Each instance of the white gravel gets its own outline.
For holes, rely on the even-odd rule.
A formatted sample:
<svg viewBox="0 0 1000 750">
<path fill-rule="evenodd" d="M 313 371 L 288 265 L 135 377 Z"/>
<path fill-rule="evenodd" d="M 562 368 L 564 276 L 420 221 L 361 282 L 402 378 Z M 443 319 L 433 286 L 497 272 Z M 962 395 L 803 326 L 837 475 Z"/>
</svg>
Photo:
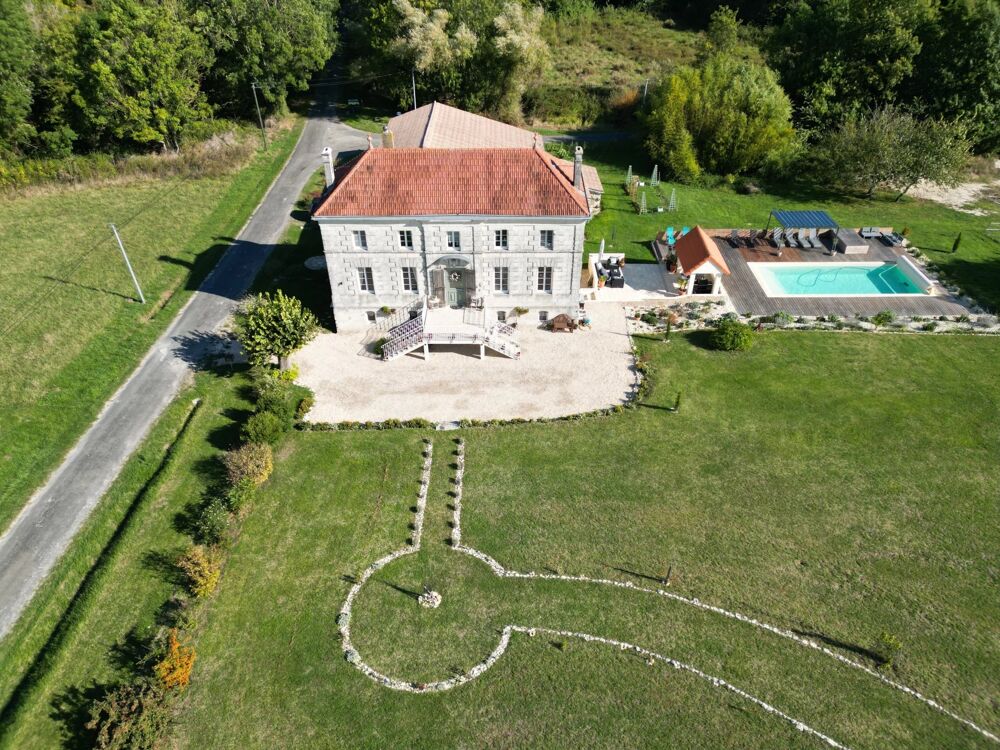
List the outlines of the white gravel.
<svg viewBox="0 0 1000 750">
<path fill-rule="evenodd" d="M 501 419 L 551 417 L 582 412 L 623 403 L 634 385 L 635 377 L 624 311 L 619 303 L 588 303 L 587 308 L 593 327 L 568 334 L 540 330 L 526 320 L 518 327 L 522 356 L 516 361 L 488 351 L 485 359 L 479 360 L 477 347 L 432 347 L 429 359 L 424 362 L 422 350 L 386 363 L 366 351 L 365 342 L 373 337 L 368 333 L 323 334 L 293 357 L 300 370 L 299 382 L 315 391 L 316 403 L 307 417 L 309 421 L 328 422 L 423 418 L 436 422 L 470 419 Z"/>
</svg>

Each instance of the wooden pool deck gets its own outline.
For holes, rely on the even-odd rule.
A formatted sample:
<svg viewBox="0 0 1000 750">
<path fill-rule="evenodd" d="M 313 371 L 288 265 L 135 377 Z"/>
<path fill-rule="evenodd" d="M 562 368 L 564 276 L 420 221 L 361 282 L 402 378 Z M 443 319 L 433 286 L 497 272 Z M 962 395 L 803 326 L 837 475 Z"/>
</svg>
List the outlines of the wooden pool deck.
<svg viewBox="0 0 1000 750">
<path fill-rule="evenodd" d="M 736 311 L 742 314 L 769 315 L 782 311 L 794 316 L 816 316 L 835 315 L 846 317 L 862 315 L 871 316 L 886 309 L 903 316 L 919 315 L 929 317 L 942 315 L 957 316 L 968 313 L 968 309 L 939 287 L 937 294 L 914 296 L 895 295 L 843 297 L 770 297 L 763 291 L 747 262 L 808 262 L 813 263 L 876 262 L 894 261 L 905 251 L 901 248 L 889 247 L 878 240 L 868 240 L 869 249 L 867 253 L 845 255 L 841 253 L 830 254 L 828 249 L 807 249 L 783 248 L 779 258 L 777 249 L 766 244 L 752 248 L 732 248 L 727 238 L 711 232 L 732 274 L 723 277 L 722 284 Z"/>
</svg>

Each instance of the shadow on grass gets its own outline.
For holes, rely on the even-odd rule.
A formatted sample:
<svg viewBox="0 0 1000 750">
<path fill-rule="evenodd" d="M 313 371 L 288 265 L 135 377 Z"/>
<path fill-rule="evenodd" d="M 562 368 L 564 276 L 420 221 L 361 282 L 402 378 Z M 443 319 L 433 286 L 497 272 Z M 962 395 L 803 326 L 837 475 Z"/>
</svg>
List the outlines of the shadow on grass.
<svg viewBox="0 0 1000 750">
<path fill-rule="evenodd" d="M 91 286 L 68 280 L 58 278 L 48 275 L 43 275 L 42 278 L 48 281 L 74 287 L 88 291 L 117 297 L 132 302 L 139 302 L 134 296 L 107 289 Z"/>
<path fill-rule="evenodd" d="M 666 584 L 666 576 L 655 576 L 642 573 L 621 567 L 608 565 L 611 569 L 625 574 L 630 576 L 660 584 Z"/>
<path fill-rule="evenodd" d="M 712 342 L 712 332 L 707 330 L 702 329 L 689 332 L 686 337 L 691 344 L 701 349 L 713 351 L 717 351 Z"/>
<path fill-rule="evenodd" d="M 92 595 L 99 587 L 101 578 L 112 562 L 139 509 L 168 467 L 175 447 L 187 430 L 197 410 L 192 409 L 165 452 L 158 467 L 135 495 L 118 525 L 99 553 L 94 563 L 83 577 L 42 647 L 37 652 L 0 712 L 0 737 L 15 724 L 18 716 L 42 681 L 52 668 L 63 645 L 85 614 Z M 85 717 L 89 712 L 89 701 L 104 694 L 107 687 L 95 685 L 85 690 L 71 686 L 55 696 L 52 702 L 53 717 L 64 723 L 65 747 L 93 747 L 93 736 L 83 726 L 87 719 L 80 720 L 81 710 Z"/>
<path fill-rule="evenodd" d="M 90 709 L 94 702 L 104 697 L 112 689 L 109 685 L 93 682 L 86 687 L 71 686 L 55 694 L 50 703 L 50 717 L 62 726 L 61 737 L 61 747 L 76 750 L 88 750 L 96 746 L 97 737 L 96 732 L 85 727 L 90 719 Z"/>
<path fill-rule="evenodd" d="M 155 574 L 163 581 L 174 586 L 183 586 L 186 579 L 177 566 L 177 562 L 182 550 L 161 551 L 149 550 L 142 555 L 141 562 L 144 569 Z"/>
<path fill-rule="evenodd" d="M 814 639 L 834 648 L 847 651 L 874 661 L 879 665 L 884 665 L 886 661 L 883 656 L 872 650 L 859 645 L 846 642 L 818 632 L 807 630 L 792 629 L 791 631 L 800 636 Z"/>
<path fill-rule="evenodd" d="M 416 600 L 420 598 L 420 592 L 414 591 L 392 582 L 387 581 L 383 579 L 379 579 L 379 582 L 390 588 L 391 588 Z"/>
</svg>

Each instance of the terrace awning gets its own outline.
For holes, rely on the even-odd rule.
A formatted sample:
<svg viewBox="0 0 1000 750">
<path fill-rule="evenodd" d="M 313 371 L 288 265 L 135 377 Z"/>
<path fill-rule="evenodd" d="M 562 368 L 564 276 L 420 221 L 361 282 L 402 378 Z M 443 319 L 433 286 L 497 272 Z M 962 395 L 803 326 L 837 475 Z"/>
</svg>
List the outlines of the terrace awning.
<svg viewBox="0 0 1000 750">
<path fill-rule="evenodd" d="M 772 210 L 771 215 L 782 228 L 806 229 L 836 229 L 840 227 L 825 211 L 805 210 Z"/>
</svg>

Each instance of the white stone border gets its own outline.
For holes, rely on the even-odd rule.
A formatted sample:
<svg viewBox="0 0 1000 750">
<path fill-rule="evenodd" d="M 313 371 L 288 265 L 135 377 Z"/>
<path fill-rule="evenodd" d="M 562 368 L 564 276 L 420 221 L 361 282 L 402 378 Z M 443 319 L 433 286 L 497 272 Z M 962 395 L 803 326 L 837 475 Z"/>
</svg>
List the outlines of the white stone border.
<svg viewBox="0 0 1000 750">
<path fill-rule="evenodd" d="M 432 459 L 432 443 L 425 438 L 424 463 L 411 543 L 369 565 L 351 588 L 337 618 L 346 660 L 370 678 L 388 688 L 412 693 L 441 692 L 472 681 L 489 669 L 507 649 L 512 632 L 526 633 L 530 636 L 540 632 L 605 644 L 632 651 L 651 660 L 661 661 L 738 695 L 835 748 L 847 747 L 726 681 L 703 672 L 694 667 L 636 645 L 588 634 L 516 625 L 505 625 L 497 646 L 488 656 L 465 673 L 442 681 L 422 683 L 404 681 L 382 674 L 363 661 L 350 642 L 350 621 L 353 602 L 359 590 L 375 572 L 403 556 L 416 553 L 420 548 Z M 893 680 L 871 668 L 791 631 L 742 614 L 667 591 L 639 586 L 629 581 L 507 570 L 493 557 L 461 543 L 461 507 L 464 479 L 464 439 L 457 441 L 453 520 L 451 539 L 454 550 L 473 557 L 488 565 L 498 577 L 569 581 L 608 585 L 660 596 L 741 622 L 818 651 L 846 665 L 876 678 L 888 686 L 909 695 L 991 740 L 1000 743 L 1000 738 L 969 720 L 963 718 L 915 690 Z"/>
</svg>

